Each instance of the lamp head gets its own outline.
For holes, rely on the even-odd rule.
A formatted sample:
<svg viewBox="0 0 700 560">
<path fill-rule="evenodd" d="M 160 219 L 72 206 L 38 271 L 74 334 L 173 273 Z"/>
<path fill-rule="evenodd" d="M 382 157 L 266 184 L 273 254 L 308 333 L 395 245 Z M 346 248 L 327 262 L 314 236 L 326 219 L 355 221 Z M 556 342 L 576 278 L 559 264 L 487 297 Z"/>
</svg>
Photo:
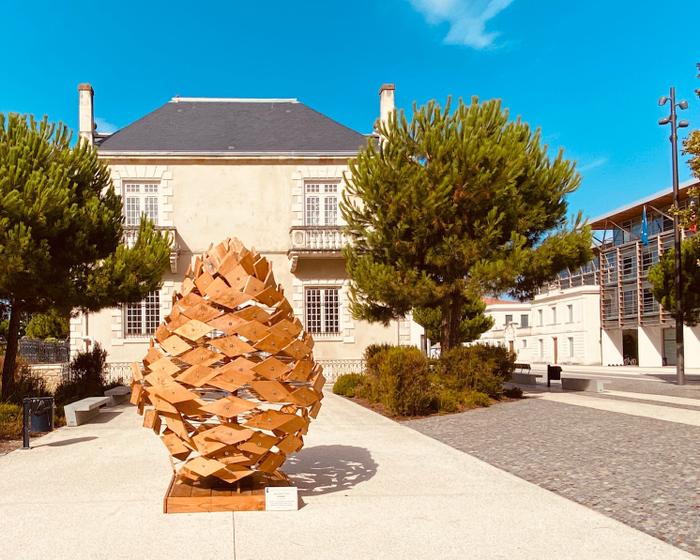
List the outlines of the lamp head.
<svg viewBox="0 0 700 560">
<path fill-rule="evenodd" d="M 678 122 L 678 128 L 685 128 L 689 126 L 689 122 L 686 120 L 682 120 Z"/>
<path fill-rule="evenodd" d="M 668 101 L 668 97 L 664 96 L 661 96 L 658 101 L 658 105 L 661 106 L 665 105 Z"/>
<path fill-rule="evenodd" d="M 660 119 L 658 122 L 659 125 L 665 125 L 670 123 L 671 122 L 671 118 L 669 117 L 665 117 L 667 118 Z"/>
<path fill-rule="evenodd" d="M 683 100 L 678 103 L 678 107 L 682 110 L 686 110 L 688 107 L 688 102 L 685 100 Z"/>
</svg>

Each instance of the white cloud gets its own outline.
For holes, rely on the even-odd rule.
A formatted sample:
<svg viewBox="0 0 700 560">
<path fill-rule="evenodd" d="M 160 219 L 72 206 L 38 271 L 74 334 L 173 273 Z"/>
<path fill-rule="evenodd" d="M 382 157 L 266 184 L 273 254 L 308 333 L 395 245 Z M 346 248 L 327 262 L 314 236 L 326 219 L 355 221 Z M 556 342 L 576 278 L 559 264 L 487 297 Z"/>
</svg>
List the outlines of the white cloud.
<svg viewBox="0 0 700 560">
<path fill-rule="evenodd" d="M 586 163 L 577 168 L 580 173 L 587 172 L 605 165 L 608 161 L 608 157 L 598 157 Z"/>
<path fill-rule="evenodd" d="M 119 127 L 100 117 L 95 117 L 96 130 L 100 133 L 109 134 L 116 132 L 119 128 Z"/>
<path fill-rule="evenodd" d="M 428 22 L 432 24 L 449 23 L 449 31 L 444 39 L 444 43 L 465 45 L 477 49 L 482 49 L 492 46 L 499 33 L 486 31 L 486 23 L 509 6 L 514 0 L 409 0 L 415 9 L 424 15 Z"/>
</svg>

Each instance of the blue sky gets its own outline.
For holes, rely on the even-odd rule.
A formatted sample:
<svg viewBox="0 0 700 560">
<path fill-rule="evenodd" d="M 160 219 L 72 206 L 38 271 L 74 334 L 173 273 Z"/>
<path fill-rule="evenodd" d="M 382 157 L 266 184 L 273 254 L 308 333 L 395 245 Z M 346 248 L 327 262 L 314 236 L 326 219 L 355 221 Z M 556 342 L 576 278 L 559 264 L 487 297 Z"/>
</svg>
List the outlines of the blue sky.
<svg viewBox="0 0 700 560">
<path fill-rule="evenodd" d="M 591 217 L 670 186 L 670 151 L 667 129 L 655 124 L 665 113 L 655 102 L 672 84 L 691 106 L 684 116 L 696 127 L 700 126 L 700 102 L 692 91 L 700 86 L 694 68 L 700 57 L 694 22 L 700 21 L 700 2 L 679 2 L 671 13 L 661 1 L 617 0 L 576 2 L 561 0 L 382 0 L 279 2 L 204 1 L 199 3 L 123 0 L 119 2 L 3 0 L 0 51 L 4 53 L 0 79 L 0 111 L 32 113 L 77 126 L 77 83 L 90 81 L 95 89 L 95 113 L 103 129 L 124 126 L 178 94 L 185 96 L 242 97 L 295 97 L 360 132 L 369 132 L 378 111 L 378 87 L 384 82 L 395 82 L 398 106 L 410 109 L 413 102 L 460 97 L 501 98 L 513 114 L 542 129 L 545 141 L 553 148 L 564 147 L 568 156 L 577 160 L 584 179 L 581 189 L 570 198 L 570 208 Z M 690 177 L 686 166 L 682 164 L 681 179 Z"/>
</svg>

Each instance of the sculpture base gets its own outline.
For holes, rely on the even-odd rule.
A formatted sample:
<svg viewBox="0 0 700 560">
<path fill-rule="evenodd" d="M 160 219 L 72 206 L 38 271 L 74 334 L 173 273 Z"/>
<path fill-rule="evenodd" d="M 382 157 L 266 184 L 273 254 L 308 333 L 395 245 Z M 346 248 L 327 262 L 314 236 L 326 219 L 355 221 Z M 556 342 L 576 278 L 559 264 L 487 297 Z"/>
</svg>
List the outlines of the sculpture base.
<svg viewBox="0 0 700 560">
<path fill-rule="evenodd" d="M 274 486 L 290 486 L 289 478 L 279 470 L 272 474 L 262 473 L 256 473 L 234 484 L 227 484 L 218 479 L 208 478 L 195 482 L 174 473 L 163 501 L 163 513 L 185 513 L 208 512 L 237 511 L 265 511 L 265 487 Z"/>
</svg>

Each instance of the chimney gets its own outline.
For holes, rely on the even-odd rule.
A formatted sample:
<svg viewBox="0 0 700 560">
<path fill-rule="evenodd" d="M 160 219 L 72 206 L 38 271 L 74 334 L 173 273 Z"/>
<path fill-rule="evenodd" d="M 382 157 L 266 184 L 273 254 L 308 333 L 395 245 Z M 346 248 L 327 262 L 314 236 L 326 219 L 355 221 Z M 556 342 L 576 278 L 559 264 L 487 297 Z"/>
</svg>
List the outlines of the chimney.
<svg viewBox="0 0 700 560">
<path fill-rule="evenodd" d="M 395 84 L 383 84 L 380 88 L 379 92 L 380 102 L 380 119 L 383 124 L 388 124 L 390 114 L 395 111 L 394 95 L 395 91 Z"/>
<path fill-rule="evenodd" d="M 94 91 L 91 85 L 87 83 L 83 83 L 78 85 L 79 99 L 79 138 L 87 142 L 88 144 L 93 145 L 94 141 L 94 135 L 95 127 L 93 101 Z"/>
</svg>

